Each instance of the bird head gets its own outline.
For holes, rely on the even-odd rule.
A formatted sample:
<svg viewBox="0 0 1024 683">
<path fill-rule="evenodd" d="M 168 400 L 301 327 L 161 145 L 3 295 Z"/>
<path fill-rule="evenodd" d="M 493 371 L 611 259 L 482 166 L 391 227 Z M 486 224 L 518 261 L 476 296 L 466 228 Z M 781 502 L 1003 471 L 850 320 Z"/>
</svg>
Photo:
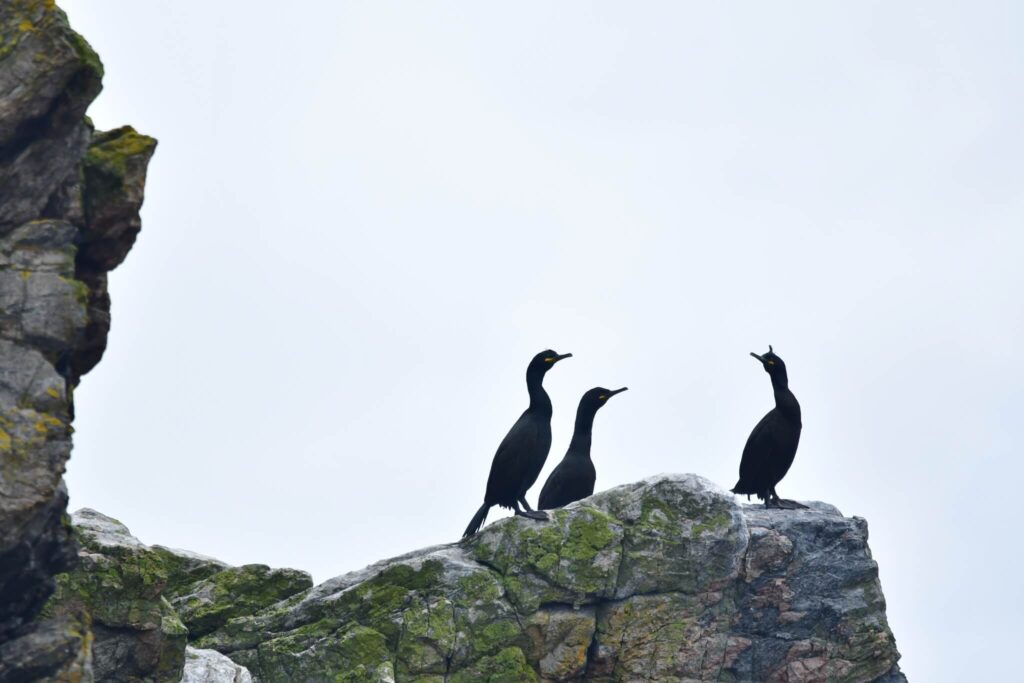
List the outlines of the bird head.
<svg viewBox="0 0 1024 683">
<path fill-rule="evenodd" d="M 751 352 L 750 355 L 761 362 L 766 372 L 772 376 L 780 375 L 784 376 L 786 372 L 786 366 L 782 359 L 774 353 L 771 345 L 769 345 L 769 351 L 762 355 Z"/>
<path fill-rule="evenodd" d="M 536 372 L 545 373 L 560 361 L 572 356 L 571 353 L 561 354 L 549 349 L 536 354 L 528 367 L 528 372 Z"/>
<path fill-rule="evenodd" d="M 585 392 L 580 401 L 580 410 L 587 409 L 595 412 L 603 406 L 613 396 L 627 390 L 627 386 L 616 390 L 610 390 L 603 387 L 596 387 Z"/>
</svg>

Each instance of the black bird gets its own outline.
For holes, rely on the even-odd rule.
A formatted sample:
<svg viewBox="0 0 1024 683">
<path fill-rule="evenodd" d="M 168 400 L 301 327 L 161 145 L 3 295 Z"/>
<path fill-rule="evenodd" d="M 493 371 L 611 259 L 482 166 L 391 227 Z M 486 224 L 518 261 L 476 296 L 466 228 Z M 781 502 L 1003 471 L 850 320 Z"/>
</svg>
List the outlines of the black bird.
<svg viewBox="0 0 1024 683">
<path fill-rule="evenodd" d="M 543 510 L 559 508 L 589 496 L 593 493 L 596 476 L 596 471 L 590 457 L 593 423 L 596 413 L 610 397 L 627 390 L 626 386 L 617 390 L 609 390 L 598 386 L 586 392 L 581 399 L 578 408 L 573 436 L 567 452 L 563 459 L 549 476 L 540 494 L 537 507 Z"/>
<path fill-rule="evenodd" d="M 769 352 L 761 356 L 753 352 L 749 354 L 760 361 L 771 379 L 776 403 L 775 408 L 768 412 L 753 429 L 745 445 L 740 466 L 740 479 L 731 492 L 739 494 L 753 494 L 765 502 L 765 508 L 801 509 L 807 507 L 799 503 L 779 498 L 775 488 L 788 471 L 794 460 L 802 427 L 800 406 L 788 385 L 788 378 L 785 364 L 781 358 L 775 355 L 770 344 Z"/>
<path fill-rule="evenodd" d="M 550 422 L 552 414 L 552 404 L 542 385 L 544 375 L 558 362 L 573 354 L 558 354 L 550 349 L 537 354 L 531 361 L 526 373 L 530 402 L 529 406 L 512 427 L 499 446 L 493 458 L 483 504 L 475 514 L 464 533 L 465 538 L 479 531 L 491 506 L 497 505 L 515 510 L 515 514 L 539 520 L 549 519 L 545 513 L 533 511 L 525 499 L 525 494 L 535 482 L 543 467 L 549 451 L 552 438 Z M 526 511 L 520 510 L 520 503 Z"/>
</svg>

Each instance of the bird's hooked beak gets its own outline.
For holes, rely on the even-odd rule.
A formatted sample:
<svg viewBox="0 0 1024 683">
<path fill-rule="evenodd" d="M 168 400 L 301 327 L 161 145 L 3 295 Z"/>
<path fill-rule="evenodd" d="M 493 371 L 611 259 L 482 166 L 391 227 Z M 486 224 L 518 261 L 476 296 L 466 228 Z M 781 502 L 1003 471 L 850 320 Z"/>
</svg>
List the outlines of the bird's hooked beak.
<svg viewBox="0 0 1024 683">
<path fill-rule="evenodd" d="M 769 359 L 762 355 L 759 355 L 751 351 L 750 355 L 756 359 L 760 361 L 767 371 L 769 366 L 774 366 L 775 364 L 773 360 Z M 769 345 L 769 353 L 773 353 L 773 349 L 771 345 Z"/>
<path fill-rule="evenodd" d="M 572 357 L 573 353 L 568 353 L 564 354 L 558 355 L 552 358 L 550 362 L 553 364 L 565 359 Z"/>
<path fill-rule="evenodd" d="M 628 387 L 624 387 L 617 390 L 612 390 L 598 396 L 599 401 L 601 401 L 601 405 L 613 396 L 617 394 L 622 392 L 627 391 Z"/>
</svg>

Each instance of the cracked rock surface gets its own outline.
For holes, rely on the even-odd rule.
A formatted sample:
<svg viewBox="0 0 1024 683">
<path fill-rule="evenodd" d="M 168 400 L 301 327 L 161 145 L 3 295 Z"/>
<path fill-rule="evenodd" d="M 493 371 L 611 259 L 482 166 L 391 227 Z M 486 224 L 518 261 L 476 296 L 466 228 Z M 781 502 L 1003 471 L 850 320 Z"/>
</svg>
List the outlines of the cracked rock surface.
<svg viewBox="0 0 1024 683">
<path fill-rule="evenodd" d="M 737 505 L 731 496 L 695 475 L 663 475 L 598 494 L 553 513 L 549 523 L 511 517 L 494 523 L 466 542 L 424 549 L 335 578 L 249 616 L 234 618 L 198 639 L 196 645 L 225 653 L 263 682 L 326 680 L 336 675 L 347 681 L 773 681 L 791 683 L 817 681 L 901 681 L 896 645 L 887 624 L 877 568 L 868 548 L 866 522 L 820 502 L 801 512 Z"/>
</svg>

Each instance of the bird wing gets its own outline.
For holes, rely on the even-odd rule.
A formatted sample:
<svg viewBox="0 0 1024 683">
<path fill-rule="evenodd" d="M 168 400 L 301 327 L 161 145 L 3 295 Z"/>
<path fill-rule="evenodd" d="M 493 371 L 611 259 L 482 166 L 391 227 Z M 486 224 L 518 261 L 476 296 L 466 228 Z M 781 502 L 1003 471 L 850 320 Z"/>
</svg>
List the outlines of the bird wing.
<svg viewBox="0 0 1024 683">
<path fill-rule="evenodd" d="M 538 502 L 539 509 L 554 509 L 586 497 L 592 494 L 596 477 L 596 472 L 590 460 L 572 459 L 565 457 L 551 474 L 543 487 Z"/>
<path fill-rule="evenodd" d="M 513 426 L 499 445 L 492 462 L 485 500 L 510 507 L 518 495 L 518 488 L 528 465 L 529 454 L 536 450 L 540 435 L 537 426 L 530 421 L 525 412 Z"/>
<path fill-rule="evenodd" d="M 560 498 L 560 492 L 565 478 L 563 473 L 565 461 L 564 458 L 551 473 L 543 486 L 538 499 L 538 509 L 551 509 L 558 506 L 556 501 Z"/>
<path fill-rule="evenodd" d="M 740 467 L 740 484 L 744 488 L 752 487 L 759 489 L 765 485 L 763 481 L 767 479 L 768 467 L 772 459 L 772 454 L 774 446 L 773 429 L 773 412 L 770 411 L 756 424 L 748 438 L 743 451 Z M 754 490 L 750 493 L 763 493 L 761 490 Z"/>
</svg>

